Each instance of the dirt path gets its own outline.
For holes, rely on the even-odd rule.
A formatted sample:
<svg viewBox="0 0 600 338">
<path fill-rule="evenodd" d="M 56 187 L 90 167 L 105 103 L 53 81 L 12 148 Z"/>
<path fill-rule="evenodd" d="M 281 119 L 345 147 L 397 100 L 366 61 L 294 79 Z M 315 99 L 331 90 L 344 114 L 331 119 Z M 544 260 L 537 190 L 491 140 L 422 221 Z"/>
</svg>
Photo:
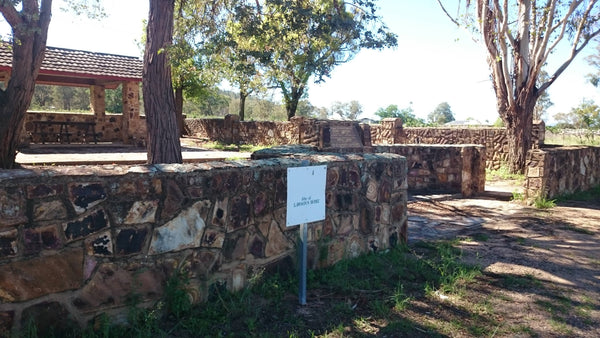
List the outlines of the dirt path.
<svg viewBox="0 0 600 338">
<path fill-rule="evenodd" d="M 600 200 L 588 202 L 569 202 L 547 210 L 541 210 L 515 202 L 510 202 L 487 199 L 450 199 L 443 201 L 417 201 L 409 204 L 408 209 L 409 216 L 413 223 L 409 230 L 409 242 L 412 235 L 427 238 L 432 232 L 439 237 L 457 238 L 459 247 L 463 250 L 463 261 L 483 267 L 483 274 L 459 297 L 450 297 L 438 302 L 428 302 L 418 311 L 413 311 L 408 315 L 417 322 L 434 323 L 439 328 L 441 322 L 464 321 L 466 336 L 479 336 L 478 332 L 468 330 L 469 323 L 475 328 L 478 321 L 494 321 L 497 331 L 481 335 L 508 336 L 600 337 Z"/>
</svg>

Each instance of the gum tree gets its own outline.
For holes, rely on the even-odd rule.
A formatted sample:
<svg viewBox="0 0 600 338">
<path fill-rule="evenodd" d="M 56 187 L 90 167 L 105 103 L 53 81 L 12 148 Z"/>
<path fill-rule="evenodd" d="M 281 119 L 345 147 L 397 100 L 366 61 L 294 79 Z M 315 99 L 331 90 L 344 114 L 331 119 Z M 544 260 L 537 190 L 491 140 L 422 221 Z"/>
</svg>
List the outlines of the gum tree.
<svg viewBox="0 0 600 338">
<path fill-rule="evenodd" d="M 262 50 L 270 52 L 272 56 L 266 65 L 267 75 L 276 86 L 281 89 L 287 113 L 288 119 L 295 116 L 299 101 L 306 93 L 307 84 L 311 78 L 317 83 L 324 81 L 329 76 L 335 66 L 350 61 L 362 48 L 379 49 L 397 46 L 396 35 L 388 31 L 387 27 L 382 23 L 376 11 L 375 0 L 352 0 L 348 1 L 330 0 L 265 0 L 263 5 L 256 1 L 256 13 L 260 18 L 260 26 L 250 42 Z"/>
<path fill-rule="evenodd" d="M 576 57 L 600 31 L 598 23 L 600 12 L 596 0 L 574 0 L 570 1 L 554 0 L 537 1 L 533 0 L 486 0 L 466 1 L 466 7 L 458 10 L 467 14 L 461 18 L 452 17 L 442 3 L 438 0 L 441 7 L 457 25 L 463 25 L 474 31 L 485 48 L 491 73 L 491 78 L 496 96 L 498 112 L 507 129 L 509 145 L 509 170 L 514 173 L 524 172 L 527 151 L 531 148 L 531 133 L 535 106 L 538 99 L 553 82 L 560 76 Z M 565 58 L 553 70 L 546 66 L 549 76 L 546 81 L 539 81 L 543 66 L 547 64 L 551 54 L 563 50 L 568 52 Z"/>
</svg>

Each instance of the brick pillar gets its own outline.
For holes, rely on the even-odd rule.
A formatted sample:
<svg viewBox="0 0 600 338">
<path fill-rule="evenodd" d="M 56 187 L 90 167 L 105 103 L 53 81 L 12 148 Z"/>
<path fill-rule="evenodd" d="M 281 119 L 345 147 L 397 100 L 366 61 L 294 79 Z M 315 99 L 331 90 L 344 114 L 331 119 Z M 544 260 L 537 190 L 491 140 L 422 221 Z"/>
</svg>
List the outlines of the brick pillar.
<svg viewBox="0 0 600 338">
<path fill-rule="evenodd" d="M 95 116 L 96 120 L 102 120 L 105 115 L 106 106 L 105 99 L 105 89 L 103 86 L 99 86 L 92 85 L 90 88 L 90 105 L 91 109 Z"/>
</svg>

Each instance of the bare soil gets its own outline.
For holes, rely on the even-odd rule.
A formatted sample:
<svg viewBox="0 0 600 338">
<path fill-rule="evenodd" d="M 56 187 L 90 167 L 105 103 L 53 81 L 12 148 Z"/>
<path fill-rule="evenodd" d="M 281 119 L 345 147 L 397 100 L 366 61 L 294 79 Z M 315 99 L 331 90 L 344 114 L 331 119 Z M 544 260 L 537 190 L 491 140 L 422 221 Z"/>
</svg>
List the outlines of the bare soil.
<svg viewBox="0 0 600 338">
<path fill-rule="evenodd" d="M 441 222 L 459 217 L 483 220 L 478 226 L 467 227 L 454 234 L 458 240 L 456 244 L 463 252 L 462 259 L 466 262 L 481 266 L 484 272 L 459 295 L 440 295 L 439 299 L 415 300 L 404 315 L 413 322 L 436 328 L 439 334 L 451 336 L 483 336 L 600 337 L 600 199 L 583 202 L 569 201 L 550 209 L 542 210 L 516 202 L 480 199 L 451 199 L 440 201 L 419 201 L 408 204 L 409 215 L 427 218 Z"/>
</svg>

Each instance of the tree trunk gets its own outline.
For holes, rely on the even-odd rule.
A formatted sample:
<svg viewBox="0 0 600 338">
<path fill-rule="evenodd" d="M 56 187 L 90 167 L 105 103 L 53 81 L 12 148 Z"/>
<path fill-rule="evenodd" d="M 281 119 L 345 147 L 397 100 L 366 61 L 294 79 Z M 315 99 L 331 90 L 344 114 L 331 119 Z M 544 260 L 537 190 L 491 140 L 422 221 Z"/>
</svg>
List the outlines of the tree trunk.
<svg viewBox="0 0 600 338">
<path fill-rule="evenodd" d="M 240 100 L 239 115 L 240 121 L 244 121 L 245 117 L 245 105 L 246 99 L 248 96 L 247 92 L 243 90 L 240 90 Z"/>
<path fill-rule="evenodd" d="M 13 45 L 12 71 L 5 90 L 0 90 L 0 141 L 0 168 L 9 169 L 14 167 L 22 129 L 26 112 L 32 100 L 36 79 L 44 57 L 49 21 L 50 23 L 52 0 L 43 0 L 40 5 L 38 14 L 37 6 L 23 8 L 22 17 L 12 17 L 9 23 L 13 29 L 14 41 L 19 41 Z M 21 21 L 25 17 L 29 18 L 27 22 Z"/>
<path fill-rule="evenodd" d="M 143 86 L 144 104 L 147 126 L 147 147 L 149 164 L 164 163 L 182 163 L 181 147 L 175 109 L 174 95 L 171 76 L 171 71 L 167 55 L 167 50 L 172 40 L 174 5 L 174 0 L 150 0 L 149 13 L 144 60 L 143 79 Z"/>
<path fill-rule="evenodd" d="M 286 109 L 288 121 L 296 115 L 298 104 L 302 96 L 304 91 L 304 86 L 298 87 L 292 87 L 290 95 L 284 95 Z"/>
<path fill-rule="evenodd" d="M 175 89 L 175 110 L 177 122 L 178 129 L 180 133 L 178 136 L 183 137 L 185 133 L 185 123 L 183 113 L 183 89 L 182 87 L 178 87 L 176 88 Z"/>
<path fill-rule="evenodd" d="M 531 94 L 522 101 L 518 100 L 518 106 L 508 110 L 505 118 L 509 151 L 508 156 L 509 173 L 523 174 L 526 166 L 527 152 L 532 148 L 532 138 L 533 112 L 536 100 L 535 94 Z"/>
</svg>

